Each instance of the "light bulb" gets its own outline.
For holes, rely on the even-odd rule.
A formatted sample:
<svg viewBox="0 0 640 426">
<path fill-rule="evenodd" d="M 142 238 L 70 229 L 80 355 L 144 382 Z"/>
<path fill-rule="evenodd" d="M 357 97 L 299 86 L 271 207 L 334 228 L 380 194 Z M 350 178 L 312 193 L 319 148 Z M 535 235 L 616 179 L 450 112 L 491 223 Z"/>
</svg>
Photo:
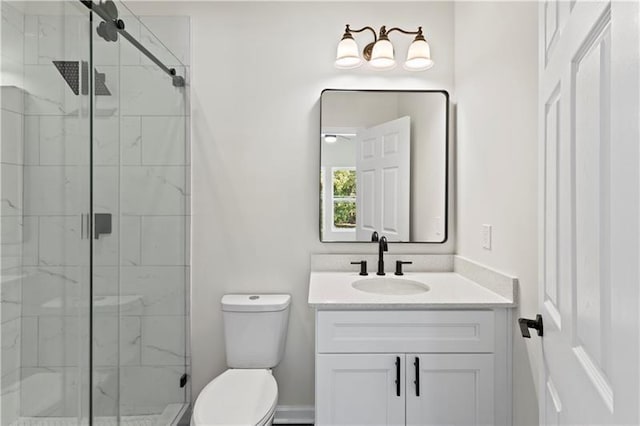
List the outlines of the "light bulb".
<svg viewBox="0 0 640 426">
<path fill-rule="evenodd" d="M 343 37 L 343 38 L 338 45 L 335 64 L 335 67 L 341 69 L 349 69 L 356 68 L 361 65 L 362 59 L 360 58 L 357 44 L 353 38 L 349 37 Z"/>
<path fill-rule="evenodd" d="M 381 70 L 386 70 L 394 68 L 396 64 L 394 57 L 394 49 L 392 43 L 387 39 L 381 38 L 374 44 L 371 56 L 371 60 L 369 62 L 372 67 Z"/>
<path fill-rule="evenodd" d="M 411 71 L 422 71 L 431 68 L 434 64 L 434 62 L 431 58 L 429 44 L 421 37 L 417 37 L 411 44 L 408 51 L 406 61 L 404 65 L 404 69 Z"/>
</svg>

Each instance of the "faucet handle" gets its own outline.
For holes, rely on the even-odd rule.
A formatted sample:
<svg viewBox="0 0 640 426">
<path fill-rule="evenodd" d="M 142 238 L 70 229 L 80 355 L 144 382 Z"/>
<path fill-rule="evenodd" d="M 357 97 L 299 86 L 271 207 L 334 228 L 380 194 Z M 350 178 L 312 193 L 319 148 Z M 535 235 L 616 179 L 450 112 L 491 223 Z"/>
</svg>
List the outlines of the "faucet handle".
<svg viewBox="0 0 640 426">
<path fill-rule="evenodd" d="M 396 268 L 395 275 L 400 276 L 404 275 L 402 268 L 402 265 L 407 264 L 412 264 L 412 261 L 402 261 L 398 260 L 397 262 L 396 260 Z"/>
<path fill-rule="evenodd" d="M 363 261 L 353 262 L 349 262 L 353 265 L 355 265 L 359 264 L 360 266 L 360 271 L 359 275 L 363 276 L 367 276 L 368 275 L 367 268 L 367 261 L 365 260 L 361 260 Z"/>
<path fill-rule="evenodd" d="M 378 242 L 379 240 L 379 236 L 377 232 L 378 231 L 373 231 L 373 232 L 371 236 L 371 242 Z"/>
</svg>

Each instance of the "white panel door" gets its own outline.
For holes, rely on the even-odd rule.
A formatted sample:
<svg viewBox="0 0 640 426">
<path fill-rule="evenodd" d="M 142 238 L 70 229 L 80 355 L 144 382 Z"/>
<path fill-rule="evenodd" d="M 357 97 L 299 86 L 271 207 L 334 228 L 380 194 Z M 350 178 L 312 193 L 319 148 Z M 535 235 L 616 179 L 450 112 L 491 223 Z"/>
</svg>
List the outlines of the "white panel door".
<svg viewBox="0 0 640 426">
<path fill-rule="evenodd" d="M 540 424 L 581 425 L 638 424 L 639 341 L 638 292 L 639 195 L 638 152 L 640 137 L 638 121 L 640 31 L 638 27 L 639 11 L 638 2 L 563 2 L 547 1 L 540 5 L 540 212 L 540 307 L 544 325 L 539 393 Z"/>
<path fill-rule="evenodd" d="M 426 426 L 455 425 L 461 426 L 482 425 L 494 425 L 494 356 L 490 354 L 406 354 L 407 371 L 406 384 L 406 425 Z"/>
<path fill-rule="evenodd" d="M 385 236 L 390 241 L 409 241 L 410 221 L 410 117 L 406 116 L 362 130 L 356 135 L 356 206 L 356 236 L 358 241 L 365 241 L 370 238 L 373 231 Z"/>
<path fill-rule="evenodd" d="M 405 425 L 404 355 L 380 354 L 319 354 L 316 358 L 316 425 Z"/>
</svg>

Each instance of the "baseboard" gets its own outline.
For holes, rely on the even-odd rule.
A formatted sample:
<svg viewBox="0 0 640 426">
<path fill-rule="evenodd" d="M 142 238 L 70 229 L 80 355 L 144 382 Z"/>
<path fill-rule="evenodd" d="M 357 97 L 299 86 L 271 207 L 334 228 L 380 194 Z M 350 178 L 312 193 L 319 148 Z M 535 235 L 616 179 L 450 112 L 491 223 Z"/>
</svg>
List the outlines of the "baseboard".
<svg viewBox="0 0 640 426">
<path fill-rule="evenodd" d="M 276 407 L 276 410 L 274 420 L 274 424 L 302 424 L 313 425 L 315 420 L 314 410 L 314 406 L 302 406 L 280 405 Z"/>
</svg>

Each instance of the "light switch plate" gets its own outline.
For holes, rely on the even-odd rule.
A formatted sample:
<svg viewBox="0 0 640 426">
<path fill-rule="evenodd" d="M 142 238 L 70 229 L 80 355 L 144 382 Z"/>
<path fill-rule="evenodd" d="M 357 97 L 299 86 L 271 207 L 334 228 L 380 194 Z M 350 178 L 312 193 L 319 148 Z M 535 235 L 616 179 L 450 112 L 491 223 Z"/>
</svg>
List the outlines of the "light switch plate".
<svg viewBox="0 0 640 426">
<path fill-rule="evenodd" d="M 491 250 L 492 242 L 492 226 L 488 224 L 483 224 L 482 227 L 482 246 L 484 249 Z"/>
</svg>

